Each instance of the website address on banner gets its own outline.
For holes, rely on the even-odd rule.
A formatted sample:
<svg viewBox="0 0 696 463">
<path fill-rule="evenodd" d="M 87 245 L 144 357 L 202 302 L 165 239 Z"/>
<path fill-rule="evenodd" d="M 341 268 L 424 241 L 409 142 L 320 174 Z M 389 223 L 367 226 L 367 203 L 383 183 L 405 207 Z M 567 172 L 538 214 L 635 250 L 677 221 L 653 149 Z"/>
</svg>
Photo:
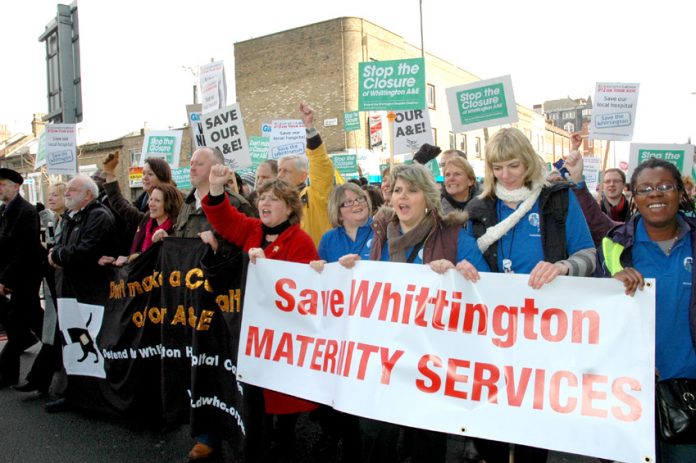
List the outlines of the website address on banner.
<svg viewBox="0 0 696 463">
<path fill-rule="evenodd" d="M 538 309 L 534 298 L 526 298 L 518 306 L 498 304 L 492 309 L 483 304 L 464 301 L 462 291 L 435 290 L 409 283 L 404 291 L 396 289 L 389 283 L 353 279 L 349 298 L 339 289 L 320 291 L 308 288 L 298 289 L 297 282 L 290 278 L 281 278 L 275 282 L 275 307 L 284 312 L 296 312 L 303 316 L 344 317 L 356 317 L 379 320 L 390 323 L 409 324 L 424 328 L 490 337 L 493 345 L 502 348 L 512 348 L 520 337 L 535 341 L 599 344 L 600 317 L 598 312 L 592 309 L 567 311 L 561 308 Z"/>
<path fill-rule="evenodd" d="M 243 434 L 246 435 L 243 421 L 238 411 L 234 407 L 229 405 L 222 401 L 216 396 L 211 397 L 201 396 L 195 400 L 191 400 L 191 408 L 199 408 L 209 406 L 216 408 L 230 415 L 235 419 Z"/>
</svg>

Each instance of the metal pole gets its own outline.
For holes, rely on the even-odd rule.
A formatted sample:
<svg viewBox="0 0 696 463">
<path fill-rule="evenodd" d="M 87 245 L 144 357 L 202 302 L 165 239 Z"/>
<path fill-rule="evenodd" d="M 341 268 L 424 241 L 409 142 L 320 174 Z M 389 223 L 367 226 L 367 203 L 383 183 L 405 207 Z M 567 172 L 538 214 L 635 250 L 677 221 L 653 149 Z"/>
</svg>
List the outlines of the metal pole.
<svg viewBox="0 0 696 463">
<path fill-rule="evenodd" d="M 420 14 L 420 24 L 421 42 L 421 46 L 422 58 L 424 58 L 424 44 L 423 23 L 423 19 L 422 4 L 422 0 L 419 0 Z"/>
</svg>

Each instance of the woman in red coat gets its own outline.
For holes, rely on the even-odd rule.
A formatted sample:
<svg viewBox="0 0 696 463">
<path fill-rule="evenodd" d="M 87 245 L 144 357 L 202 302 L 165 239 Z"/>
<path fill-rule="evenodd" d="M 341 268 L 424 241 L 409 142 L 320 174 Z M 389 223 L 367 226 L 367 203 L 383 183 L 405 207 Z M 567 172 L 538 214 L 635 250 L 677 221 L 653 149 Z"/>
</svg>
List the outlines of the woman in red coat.
<svg viewBox="0 0 696 463">
<path fill-rule="evenodd" d="M 229 168 L 223 165 L 214 165 L 210 172 L 210 193 L 202 200 L 202 207 L 211 225 L 224 239 L 248 252 L 252 264 L 259 258 L 267 258 L 307 264 L 320 258 L 310 236 L 300 228 L 302 209 L 298 189 L 283 180 L 278 179 L 267 181 L 258 189 L 257 204 L 260 219 L 249 217 L 236 210 L 227 200 L 224 186 L 232 172 Z M 311 411 L 319 406 L 315 403 L 270 390 L 264 390 L 265 408 L 268 414 L 278 415 L 278 428 L 282 452 L 287 454 L 294 452 L 294 437 L 295 423 L 300 412 Z"/>
</svg>

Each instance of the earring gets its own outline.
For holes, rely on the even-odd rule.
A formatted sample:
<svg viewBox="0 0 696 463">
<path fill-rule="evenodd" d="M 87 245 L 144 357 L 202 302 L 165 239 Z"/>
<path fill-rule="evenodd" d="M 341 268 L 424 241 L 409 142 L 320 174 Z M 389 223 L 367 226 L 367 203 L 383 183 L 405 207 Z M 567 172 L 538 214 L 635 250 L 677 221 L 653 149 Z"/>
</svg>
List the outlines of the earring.
<svg viewBox="0 0 696 463">
<path fill-rule="evenodd" d="M 426 206 L 425 211 L 426 216 L 429 212 L 428 208 Z"/>
</svg>

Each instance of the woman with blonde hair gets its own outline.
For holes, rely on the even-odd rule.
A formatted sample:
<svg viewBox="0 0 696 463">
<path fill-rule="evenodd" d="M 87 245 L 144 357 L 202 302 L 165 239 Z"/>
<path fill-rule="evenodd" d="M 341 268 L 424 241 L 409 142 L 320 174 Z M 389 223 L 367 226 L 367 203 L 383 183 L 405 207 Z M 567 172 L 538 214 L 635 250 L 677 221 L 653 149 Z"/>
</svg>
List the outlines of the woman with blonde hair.
<svg viewBox="0 0 696 463">
<path fill-rule="evenodd" d="M 577 200 L 568 190 L 570 184 L 563 182 L 549 185 L 545 179 L 546 171 L 545 165 L 524 134 L 515 128 L 506 128 L 497 132 L 486 146 L 485 176 L 481 195 L 471 201 L 466 208 L 470 222 L 467 229 L 477 241 L 478 246 L 493 272 L 529 274 L 529 286 L 538 289 L 554 280 L 558 275 L 591 276 L 595 267 L 595 248 L 588 228 Z M 508 463 L 510 447 L 507 443 L 476 439 L 476 447 L 486 463 Z M 515 459 L 517 463 L 542 463 L 547 460 L 548 450 L 515 445 Z M 457 265 L 459 269 L 472 271 L 469 264 L 463 262 Z"/>
<path fill-rule="evenodd" d="M 441 200 L 443 212 L 447 213 L 458 210 L 464 210 L 466 206 L 478 193 L 478 188 L 475 174 L 473 169 L 467 160 L 463 157 L 459 156 L 449 158 L 444 164 L 443 171 L 444 181 Z"/>
<path fill-rule="evenodd" d="M 490 271 L 474 241 L 463 228 L 464 216 L 458 213 L 443 217 L 439 189 L 428 169 L 421 164 L 401 165 L 392 167 L 389 180 L 391 208 L 382 208 L 375 218 L 373 226 L 374 230 L 370 260 L 429 265 L 434 272 L 443 273 L 460 263 L 465 279 L 478 280 L 478 271 Z M 397 443 L 402 430 L 407 435 L 406 440 L 411 446 L 411 463 L 445 461 L 447 434 L 423 429 L 414 429 L 371 419 L 360 418 L 364 462 L 397 462 Z M 344 267 L 351 268 L 361 258 L 356 254 L 347 254 L 338 260 Z"/>
</svg>

